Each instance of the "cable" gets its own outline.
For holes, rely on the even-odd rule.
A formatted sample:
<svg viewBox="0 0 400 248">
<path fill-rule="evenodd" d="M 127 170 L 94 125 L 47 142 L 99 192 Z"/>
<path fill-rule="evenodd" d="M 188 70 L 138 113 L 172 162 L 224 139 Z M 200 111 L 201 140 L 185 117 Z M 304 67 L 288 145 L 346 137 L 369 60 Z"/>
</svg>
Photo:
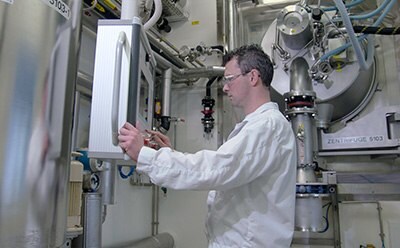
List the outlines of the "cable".
<svg viewBox="0 0 400 248">
<path fill-rule="evenodd" d="M 328 215 L 330 206 L 332 205 L 332 202 L 330 202 L 322 206 L 323 209 L 326 205 L 327 207 L 325 216 L 322 217 L 324 218 L 326 222 L 326 226 L 325 226 L 324 230 L 320 231 L 318 231 L 318 233 L 322 233 L 326 232 L 329 228 L 329 222 L 328 217 L 329 217 Z"/>
<path fill-rule="evenodd" d="M 89 11 L 95 9 L 96 5 L 98 4 L 98 0 L 93 0 L 93 2 L 92 6 L 85 8 L 83 8 L 83 11 Z"/>
<path fill-rule="evenodd" d="M 396 27 L 386 28 L 381 27 L 363 26 L 353 26 L 355 33 L 371 34 L 386 35 L 395 35 L 400 34 L 400 27 Z"/>
</svg>

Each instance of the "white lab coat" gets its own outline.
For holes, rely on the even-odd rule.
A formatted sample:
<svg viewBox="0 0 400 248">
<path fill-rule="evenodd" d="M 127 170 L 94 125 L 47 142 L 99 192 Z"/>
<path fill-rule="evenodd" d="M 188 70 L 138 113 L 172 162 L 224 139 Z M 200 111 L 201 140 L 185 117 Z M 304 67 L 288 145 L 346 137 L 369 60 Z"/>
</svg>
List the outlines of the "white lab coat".
<svg viewBox="0 0 400 248">
<path fill-rule="evenodd" d="M 296 166 L 296 154 L 295 139 L 290 124 L 278 110 L 277 104 L 270 102 L 261 106 L 254 112 L 246 116 L 244 120 L 236 126 L 226 142 L 217 151 L 203 150 L 193 154 L 186 154 L 167 148 L 163 148 L 157 151 L 147 147 L 142 148 L 138 157 L 137 170 L 146 173 L 155 184 L 175 189 L 211 190 L 207 199 L 208 209 L 208 216 L 206 226 L 209 243 L 209 248 L 286 248 L 290 247 L 294 229 Z"/>
</svg>

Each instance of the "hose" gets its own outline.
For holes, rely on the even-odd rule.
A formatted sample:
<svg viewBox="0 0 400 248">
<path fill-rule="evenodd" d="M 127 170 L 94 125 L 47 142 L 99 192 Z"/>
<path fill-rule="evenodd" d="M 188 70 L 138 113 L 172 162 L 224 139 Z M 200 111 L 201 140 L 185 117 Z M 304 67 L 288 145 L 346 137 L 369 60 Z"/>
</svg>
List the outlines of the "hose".
<svg viewBox="0 0 400 248">
<path fill-rule="evenodd" d="M 146 31 L 150 29 L 150 28 L 156 24 L 161 15 L 162 11 L 162 5 L 161 0 L 154 0 L 155 11 L 151 18 L 144 24 L 144 30 Z"/>
<path fill-rule="evenodd" d="M 371 34 L 384 35 L 395 35 L 400 34 L 400 27 L 396 27 L 386 28 L 381 27 L 363 26 L 353 26 L 355 33 Z"/>
<path fill-rule="evenodd" d="M 347 8 L 350 8 L 355 6 L 363 2 L 365 0 L 356 0 L 351 2 L 347 4 L 345 4 L 346 9 Z M 326 12 L 329 11 L 337 10 L 337 7 L 335 6 L 331 6 L 333 7 L 322 8 L 322 10 Z"/>
<path fill-rule="evenodd" d="M 355 43 L 352 42 L 350 43 L 346 43 L 346 44 L 327 53 L 322 56 L 321 55 L 320 61 L 323 61 L 328 59 L 329 57 L 339 53 L 343 51 L 349 47 L 353 44 Z M 386 7 L 384 11 L 381 16 L 377 19 L 373 25 L 374 26 L 379 26 L 382 22 L 384 18 L 391 9 L 395 3 L 397 1 L 395 0 L 391 0 L 389 4 Z M 372 56 L 370 54 L 374 52 L 374 44 L 373 39 L 369 39 L 368 46 L 368 55 Z M 361 63 L 360 62 L 360 67 L 362 68 L 361 64 L 363 61 L 365 66 L 366 64 L 363 56 L 361 56 L 361 61 L 357 54 L 357 57 Z M 346 25 L 346 29 L 349 31 L 350 29 L 354 36 L 355 37 L 354 31 L 352 27 L 347 27 Z M 358 41 L 360 41 L 367 37 L 366 35 L 363 35 L 358 38 Z M 342 8 L 344 4 L 337 0 L 333 0 L 336 2 L 334 3 L 339 2 L 339 6 L 341 4 Z M 344 13 L 348 18 L 347 12 L 346 10 Z M 358 46 L 360 45 L 357 42 Z M 343 16 L 342 11 L 341 14 Z M 342 10 L 343 12 L 343 7 Z"/>
<path fill-rule="evenodd" d="M 369 13 L 361 15 L 351 16 L 350 15 L 350 19 L 354 20 L 358 20 L 367 19 L 372 17 L 376 15 L 382 11 L 387 5 L 391 0 L 385 0 L 377 9 Z"/>
<path fill-rule="evenodd" d="M 359 63 L 362 70 L 367 70 L 371 65 L 373 61 L 374 49 L 374 43 L 372 38 L 370 37 L 367 38 L 368 42 L 368 48 L 367 59 L 364 58 L 364 54 L 357 38 L 352 27 L 352 24 L 349 17 L 346 9 L 342 1 L 340 0 L 334 0 L 335 3 L 340 13 L 345 26 L 357 57 Z"/>
<path fill-rule="evenodd" d="M 129 170 L 127 174 L 124 173 L 122 169 L 124 167 L 126 166 L 124 166 L 118 165 L 118 168 L 119 174 L 121 178 L 126 179 L 130 177 L 132 174 L 133 176 L 134 170 L 135 172 L 135 167 L 133 166 L 129 166 Z"/>
</svg>

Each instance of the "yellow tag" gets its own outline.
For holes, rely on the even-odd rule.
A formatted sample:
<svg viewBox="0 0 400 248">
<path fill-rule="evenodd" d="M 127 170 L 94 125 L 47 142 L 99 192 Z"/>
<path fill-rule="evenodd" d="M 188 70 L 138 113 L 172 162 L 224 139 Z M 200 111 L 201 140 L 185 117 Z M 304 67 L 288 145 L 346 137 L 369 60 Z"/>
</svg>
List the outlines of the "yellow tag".
<svg viewBox="0 0 400 248">
<path fill-rule="evenodd" d="M 196 20 L 198 21 L 192 21 L 192 25 L 199 25 L 200 23 L 200 21 Z"/>
</svg>

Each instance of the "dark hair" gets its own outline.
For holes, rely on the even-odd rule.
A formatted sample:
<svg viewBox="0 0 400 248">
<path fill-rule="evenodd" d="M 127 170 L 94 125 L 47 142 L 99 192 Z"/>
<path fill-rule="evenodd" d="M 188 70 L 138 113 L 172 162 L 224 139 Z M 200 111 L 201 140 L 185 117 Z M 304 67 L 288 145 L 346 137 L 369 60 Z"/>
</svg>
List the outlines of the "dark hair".
<svg viewBox="0 0 400 248">
<path fill-rule="evenodd" d="M 251 45 L 245 45 L 235 49 L 231 51 L 224 55 L 223 60 L 223 66 L 233 59 L 237 59 L 237 62 L 242 73 L 247 73 L 253 69 L 257 69 L 259 71 L 261 79 L 263 83 L 266 87 L 270 86 L 273 76 L 273 66 L 271 62 L 270 58 L 262 49 L 259 45 L 253 44 Z"/>
</svg>

